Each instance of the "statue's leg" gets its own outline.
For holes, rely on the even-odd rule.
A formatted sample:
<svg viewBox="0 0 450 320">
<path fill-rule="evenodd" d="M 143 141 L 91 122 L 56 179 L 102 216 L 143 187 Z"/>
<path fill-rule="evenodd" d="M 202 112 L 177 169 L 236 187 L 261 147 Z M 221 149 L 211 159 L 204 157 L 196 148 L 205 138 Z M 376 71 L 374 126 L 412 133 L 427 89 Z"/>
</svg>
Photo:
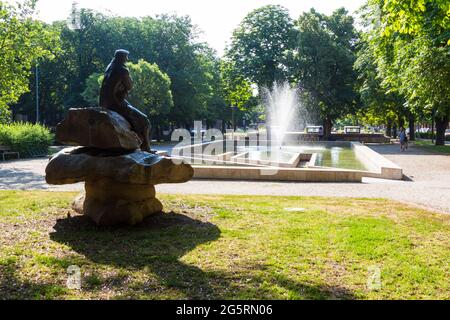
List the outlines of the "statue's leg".
<svg viewBox="0 0 450 320">
<path fill-rule="evenodd" d="M 150 131 L 150 123 L 148 117 L 143 113 L 129 104 L 127 103 L 126 111 L 124 116 L 130 123 L 134 130 L 140 137 L 142 139 L 141 150 L 144 151 L 150 152 L 150 137 L 149 139 Z"/>
</svg>

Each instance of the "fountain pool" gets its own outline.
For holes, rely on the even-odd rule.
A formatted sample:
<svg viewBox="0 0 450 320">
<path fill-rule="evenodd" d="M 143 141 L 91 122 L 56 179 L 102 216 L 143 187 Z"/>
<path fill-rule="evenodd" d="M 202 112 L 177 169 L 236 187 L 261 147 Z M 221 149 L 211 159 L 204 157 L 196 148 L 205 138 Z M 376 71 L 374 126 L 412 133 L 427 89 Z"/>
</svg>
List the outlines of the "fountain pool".
<svg viewBox="0 0 450 320">
<path fill-rule="evenodd" d="M 308 143 L 296 145 L 287 145 L 277 148 L 270 146 L 241 146 L 237 145 L 232 150 L 225 147 L 220 151 L 216 151 L 220 148 L 220 142 L 208 142 L 203 144 L 201 149 L 197 147 L 197 153 L 185 146 L 185 150 L 190 152 L 178 152 L 172 156 L 180 156 L 188 162 L 197 165 L 237 166 L 235 165 L 277 167 L 300 168 L 310 168 L 315 167 L 334 168 L 358 170 L 368 170 L 363 161 L 357 156 L 351 142 L 324 142 Z M 209 146 L 215 144 L 217 145 L 209 155 L 204 153 Z"/>
<path fill-rule="evenodd" d="M 299 99 L 299 91 L 286 83 L 279 84 L 275 83 L 272 89 L 263 91 L 263 98 L 266 109 L 266 134 L 261 137 L 261 133 L 255 137 L 249 135 L 243 139 L 233 136 L 216 140 L 179 146 L 172 149 L 172 157 L 185 161 L 193 165 L 195 178 L 203 178 L 258 180 L 317 181 L 329 182 L 362 181 L 363 176 L 401 179 L 402 175 L 400 168 L 380 155 L 360 143 L 354 142 L 327 142 L 323 141 L 298 143 L 288 142 L 285 136 L 293 130 L 300 130 L 307 125 L 309 118 L 305 108 Z"/>
</svg>

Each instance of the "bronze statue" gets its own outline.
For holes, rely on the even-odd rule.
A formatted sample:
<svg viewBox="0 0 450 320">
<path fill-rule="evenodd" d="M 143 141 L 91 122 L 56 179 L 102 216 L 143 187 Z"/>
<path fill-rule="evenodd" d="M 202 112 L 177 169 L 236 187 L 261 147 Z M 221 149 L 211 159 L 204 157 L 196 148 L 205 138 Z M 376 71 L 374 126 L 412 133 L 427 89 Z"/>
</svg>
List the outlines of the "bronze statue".
<svg viewBox="0 0 450 320">
<path fill-rule="evenodd" d="M 123 116 L 131 125 L 134 132 L 136 132 L 142 141 L 142 143 L 140 147 L 142 151 L 150 152 L 150 143 L 149 139 L 150 129 L 150 123 L 146 115 L 137 109 L 130 105 L 126 98 L 133 85 L 129 72 L 125 64 L 128 60 L 129 51 L 121 49 L 115 52 L 115 56 L 106 69 L 100 92 L 100 106 L 116 112 Z"/>
</svg>

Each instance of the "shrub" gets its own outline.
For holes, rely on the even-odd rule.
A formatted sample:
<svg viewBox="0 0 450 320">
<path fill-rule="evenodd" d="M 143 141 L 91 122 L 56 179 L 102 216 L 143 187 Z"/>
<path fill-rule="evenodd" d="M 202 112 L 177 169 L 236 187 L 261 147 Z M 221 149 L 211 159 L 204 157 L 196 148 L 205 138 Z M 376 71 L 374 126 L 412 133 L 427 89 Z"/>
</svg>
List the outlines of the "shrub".
<svg viewBox="0 0 450 320">
<path fill-rule="evenodd" d="M 436 134 L 430 131 L 428 132 L 416 132 L 416 137 L 420 139 L 436 139 Z M 446 141 L 450 141 L 450 135 L 446 135 L 445 138 Z"/>
<path fill-rule="evenodd" d="M 415 134 L 417 138 L 422 139 L 430 139 L 436 135 L 432 135 L 431 131 L 429 132 L 416 132 Z"/>
<path fill-rule="evenodd" d="M 19 122 L 8 124 L 0 124 L 0 145 L 4 145 L 10 147 L 12 150 L 20 153 L 21 157 L 26 157 L 38 152 L 47 152 L 49 147 L 53 141 L 53 135 L 47 127 L 37 124 L 23 123 Z"/>
</svg>

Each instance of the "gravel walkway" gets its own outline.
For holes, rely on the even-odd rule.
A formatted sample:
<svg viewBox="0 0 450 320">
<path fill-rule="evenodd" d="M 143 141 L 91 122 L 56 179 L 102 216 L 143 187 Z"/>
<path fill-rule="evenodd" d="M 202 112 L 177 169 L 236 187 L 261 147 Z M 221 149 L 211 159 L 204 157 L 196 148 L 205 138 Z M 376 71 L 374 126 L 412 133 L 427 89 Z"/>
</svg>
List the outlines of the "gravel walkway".
<svg viewBox="0 0 450 320">
<path fill-rule="evenodd" d="M 365 178 L 362 183 L 306 183 L 284 182 L 234 181 L 195 180 L 184 184 L 164 185 L 157 186 L 157 191 L 163 193 L 204 194 L 275 195 L 318 196 L 388 198 L 444 212 L 450 214 L 450 156 L 429 153 L 418 148 L 411 147 L 405 152 L 401 153 L 398 145 L 368 145 L 372 148 L 403 168 L 407 180 L 399 181 Z M 0 189 L 18 189 L 22 190 L 37 189 L 60 191 L 76 191 L 84 189 L 82 183 L 60 186 L 50 186 L 45 183 L 44 172 L 48 159 L 35 159 L 15 161 L 0 162 Z"/>
</svg>

